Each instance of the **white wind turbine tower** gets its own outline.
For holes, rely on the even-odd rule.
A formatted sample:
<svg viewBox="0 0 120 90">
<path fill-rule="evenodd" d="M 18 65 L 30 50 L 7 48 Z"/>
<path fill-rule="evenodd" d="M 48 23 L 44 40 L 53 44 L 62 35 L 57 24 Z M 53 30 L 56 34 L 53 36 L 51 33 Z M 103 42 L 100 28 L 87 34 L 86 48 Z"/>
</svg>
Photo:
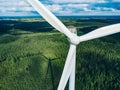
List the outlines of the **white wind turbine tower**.
<svg viewBox="0 0 120 90">
<path fill-rule="evenodd" d="M 120 23 L 118 24 L 116 24 L 108 26 L 103 27 L 95 30 L 87 34 L 81 36 L 77 36 L 76 34 L 70 32 L 61 21 L 48 10 L 39 0 L 27 0 L 38 13 L 50 24 L 55 28 L 62 33 L 64 33 L 68 38 L 70 43 L 70 47 L 66 60 L 63 72 L 60 80 L 59 85 L 57 90 L 64 90 L 68 80 L 69 78 L 69 90 L 75 90 L 75 73 L 76 57 L 76 46 L 81 42 L 93 39 L 98 38 L 112 34 L 120 32 Z"/>
</svg>

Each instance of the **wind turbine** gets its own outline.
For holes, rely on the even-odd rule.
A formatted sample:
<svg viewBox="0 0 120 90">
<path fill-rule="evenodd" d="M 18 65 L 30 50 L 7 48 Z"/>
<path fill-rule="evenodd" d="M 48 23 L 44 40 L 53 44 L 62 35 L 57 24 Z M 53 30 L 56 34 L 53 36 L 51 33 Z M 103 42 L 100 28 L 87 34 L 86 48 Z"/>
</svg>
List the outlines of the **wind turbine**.
<svg viewBox="0 0 120 90">
<path fill-rule="evenodd" d="M 60 80 L 59 85 L 57 90 L 64 90 L 68 80 L 69 78 L 69 90 L 75 90 L 75 73 L 76 57 L 76 46 L 80 43 L 84 41 L 91 40 L 97 38 L 98 38 L 109 35 L 120 32 L 120 23 L 118 24 L 111 25 L 100 28 L 97 29 L 87 34 L 81 36 L 77 36 L 76 34 L 70 32 L 68 28 L 66 28 L 66 26 L 54 15 L 38 0 L 27 0 L 38 13 L 50 24 L 55 28 L 62 33 L 64 33 L 68 38 L 70 43 L 70 47 L 66 60 L 62 75 Z"/>
</svg>

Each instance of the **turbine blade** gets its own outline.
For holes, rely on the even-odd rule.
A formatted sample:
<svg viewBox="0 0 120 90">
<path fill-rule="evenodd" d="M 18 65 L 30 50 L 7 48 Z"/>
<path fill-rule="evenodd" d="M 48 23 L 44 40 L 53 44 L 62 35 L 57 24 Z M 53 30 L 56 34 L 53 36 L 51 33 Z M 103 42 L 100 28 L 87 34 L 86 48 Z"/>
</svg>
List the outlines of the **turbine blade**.
<svg viewBox="0 0 120 90">
<path fill-rule="evenodd" d="M 47 60 L 48 60 L 50 59 L 45 56 L 46 55 L 41 55 Z"/>
<path fill-rule="evenodd" d="M 76 49 L 74 55 L 75 56 L 73 56 L 71 65 L 70 66 L 72 65 L 73 67 L 72 66 L 72 70 L 69 80 L 69 90 L 75 90 L 75 75 L 76 63 Z"/>
<path fill-rule="evenodd" d="M 50 64 L 50 62 L 48 60 L 48 65 L 45 77 L 46 78 L 49 70 Z"/>
<path fill-rule="evenodd" d="M 55 58 L 51 59 L 51 61 L 54 61 L 59 59 L 61 58 Z"/>
<path fill-rule="evenodd" d="M 120 32 L 120 23 L 112 25 L 111 25 L 100 28 L 97 29 L 89 33 L 79 37 L 79 40 L 80 42 L 89 40 L 102 37 L 105 36 L 113 34 Z"/>
<path fill-rule="evenodd" d="M 39 0 L 27 0 L 38 13 L 50 24 L 59 31 L 63 33 L 68 37 L 71 38 L 69 37 L 74 36 L 72 34 L 60 20 L 47 9 Z"/>
<path fill-rule="evenodd" d="M 69 78 L 72 71 L 74 64 L 73 66 L 74 62 L 73 64 L 72 59 L 74 56 L 74 54 L 76 50 L 76 46 L 71 44 L 70 47 L 67 57 L 66 61 L 62 75 L 60 80 L 59 85 L 57 90 L 64 90 L 65 87 Z"/>
</svg>

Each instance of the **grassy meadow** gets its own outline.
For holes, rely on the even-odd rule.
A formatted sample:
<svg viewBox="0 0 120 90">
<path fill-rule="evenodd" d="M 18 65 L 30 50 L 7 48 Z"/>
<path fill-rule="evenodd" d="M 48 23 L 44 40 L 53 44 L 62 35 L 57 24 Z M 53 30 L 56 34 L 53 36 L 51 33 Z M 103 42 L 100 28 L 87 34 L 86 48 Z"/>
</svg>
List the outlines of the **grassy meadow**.
<svg viewBox="0 0 120 90">
<path fill-rule="evenodd" d="M 57 89 L 64 65 L 67 54 L 69 47 L 69 43 L 67 39 L 64 35 L 57 31 L 43 19 L 35 18 L 8 18 L 4 19 L 0 19 L 0 90 L 57 90 Z M 76 78 L 76 90 L 120 90 L 120 33 L 112 35 L 93 40 L 84 42 L 78 45 L 77 50 L 77 55 Z M 117 23 L 120 23 L 120 19 L 93 19 L 85 18 L 81 19 L 77 18 L 76 19 L 72 18 L 61 18 L 62 22 L 67 26 L 75 26 L 77 29 L 78 35 L 82 35 L 100 27 Z M 67 85 L 66 90 L 67 90 L 68 86 Z"/>
</svg>

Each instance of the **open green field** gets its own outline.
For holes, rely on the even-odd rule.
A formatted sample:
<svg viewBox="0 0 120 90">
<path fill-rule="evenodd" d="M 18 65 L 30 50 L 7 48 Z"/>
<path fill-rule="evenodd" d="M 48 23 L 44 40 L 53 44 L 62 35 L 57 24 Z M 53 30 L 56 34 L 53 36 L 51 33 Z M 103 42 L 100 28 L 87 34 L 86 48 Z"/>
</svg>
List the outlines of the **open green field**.
<svg viewBox="0 0 120 90">
<path fill-rule="evenodd" d="M 15 18 L 11 19 L 7 18 L 9 19 L 0 19 L 0 90 L 57 90 L 57 89 L 64 65 L 67 54 L 69 47 L 69 43 L 66 37 L 62 34 L 57 31 L 44 20 L 43 19 L 35 18 Z M 77 56 L 76 77 L 76 90 L 120 90 L 120 33 L 113 35 L 81 43 L 77 48 Z M 67 26 L 75 26 L 77 29 L 78 35 L 82 35 L 100 27 L 117 23 L 120 23 L 120 19 L 73 19 L 65 18 L 60 20 Z M 66 89 L 67 90 L 68 86 Z"/>
</svg>

